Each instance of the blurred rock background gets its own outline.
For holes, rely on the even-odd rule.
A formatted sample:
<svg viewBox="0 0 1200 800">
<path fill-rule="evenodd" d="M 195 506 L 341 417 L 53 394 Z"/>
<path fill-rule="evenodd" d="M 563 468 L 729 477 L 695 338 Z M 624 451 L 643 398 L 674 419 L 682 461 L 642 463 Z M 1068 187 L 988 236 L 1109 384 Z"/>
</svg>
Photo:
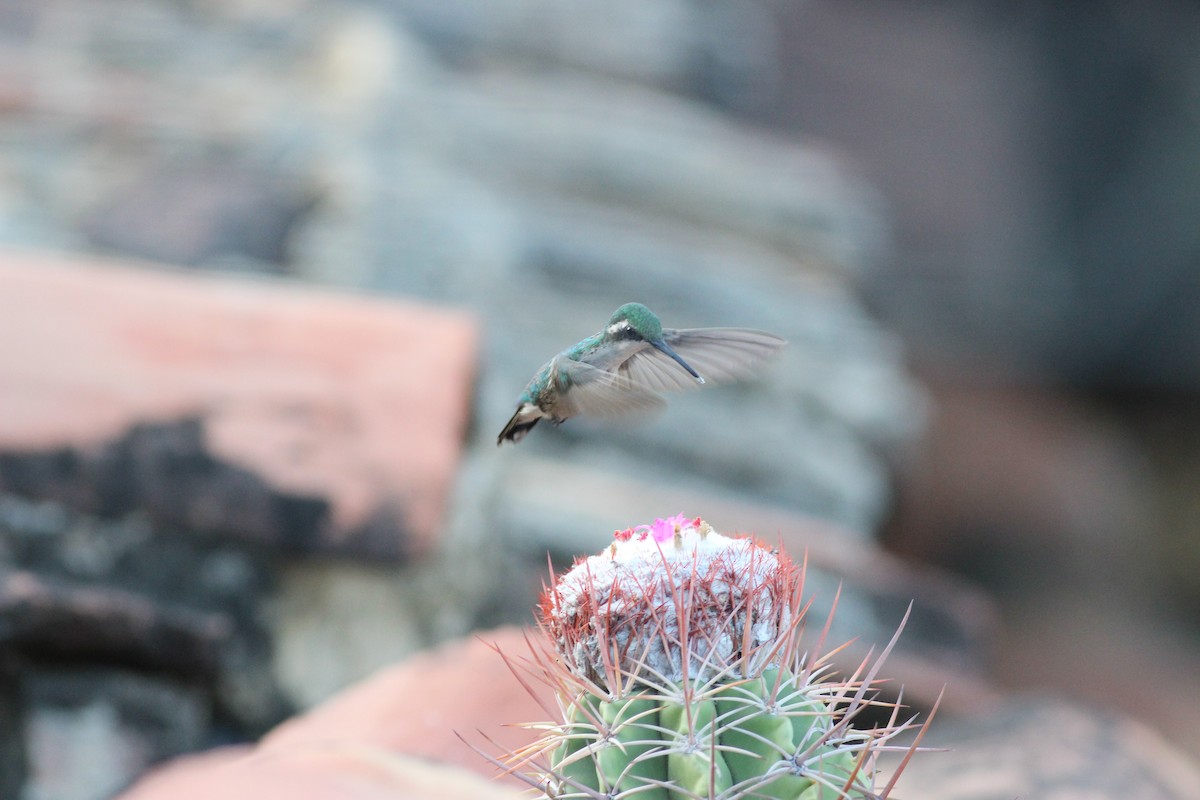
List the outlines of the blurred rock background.
<svg viewBox="0 0 1200 800">
<path fill-rule="evenodd" d="M 681 511 L 810 552 L 823 610 L 843 580 L 835 638 L 885 643 L 911 597 L 917 604 L 895 666 L 924 709 L 945 681 L 960 740 L 1022 739 L 1035 711 L 971 735 L 972 720 L 999 702 L 993 686 L 1042 690 L 1142 721 L 1182 750 L 1200 753 L 1193 696 L 1200 687 L 1196 390 L 1200 367 L 1195 268 L 1197 11 L 1181 2 L 1078 10 L 1052 2 L 883 5 L 850 0 L 585 1 L 253 0 L 2 0 L 0 29 L 0 293 L 8 292 L 0 370 L 0 798 L 107 798 L 164 757 L 249 739 L 386 664 L 482 627 L 525 622 L 547 566 L 602 547 L 612 529 Z M 637 298 L 671 325 L 748 325 L 784 334 L 792 344 L 755 382 L 673 398 L 667 415 L 627 426 L 576 421 L 499 450 L 493 440 L 525 382 L 549 355 L 598 328 L 618 304 Z M 377 349 L 391 317 L 424 321 L 404 340 L 436 355 L 445 376 Z M 138 260 L 184 268 L 158 280 L 105 259 Z M 431 509 L 414 519 L 404 490 L 420 481 Z M 992 784 L 1008 798 L 1054 783 Z M 294 299 L 295 283 L 325 287 Z"/>
</svg>

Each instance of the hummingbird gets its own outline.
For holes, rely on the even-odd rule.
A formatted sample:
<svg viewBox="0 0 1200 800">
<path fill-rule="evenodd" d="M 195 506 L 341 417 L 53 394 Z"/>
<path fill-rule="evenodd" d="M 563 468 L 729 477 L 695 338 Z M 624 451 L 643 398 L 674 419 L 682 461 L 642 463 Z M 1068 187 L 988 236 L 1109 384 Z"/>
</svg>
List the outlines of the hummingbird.
<svg viewBox="0 0 1200 800">
<path fill-rule="evenodd" d="M 605 328 L 559 353 L 541 367 L 519 397 L 517 409 L 497 438 L 498 446 L 506 441 L 518 442 L 544 417 L 557 425 L 578 414 L 604 416 L 659 409 L 665 404 L 660 392 L 692 389 L 710 381 L 721 384 L 748 376 L 754 364 L 783 347 L 787 340 L 770 333 L 746 328 L 706 328 L 678 329 L 664 328 L 656 314 L 640 303 L 625 303 L 613 313 Z"/>
</svg>

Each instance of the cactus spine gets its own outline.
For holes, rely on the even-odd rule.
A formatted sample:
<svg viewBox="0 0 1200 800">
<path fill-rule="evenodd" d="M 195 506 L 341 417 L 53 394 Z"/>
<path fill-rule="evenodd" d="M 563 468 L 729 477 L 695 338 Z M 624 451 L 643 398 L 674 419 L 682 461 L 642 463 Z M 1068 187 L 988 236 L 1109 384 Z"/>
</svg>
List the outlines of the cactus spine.
<svg viewBox="0 0 1200 800">
<path fill-rule="evenodd" d="M 553 649 L 535 655 L 532 672 L 555 688 L 563 722 L 548 727 L 538 742 L 515 756 L 510 768 L 531 771 L 525 778 L 555 800 L 733 800 L 740 797 L 773 800 L 876 800 L 888 796 L 875 788 L 875 756 L 895 735 L 913 723 L 895 723 L 865 732 L 849 725 L 856 714 L 871 703 L 874 670 L 861 670 L 847 681 L 831 682 L 825 660 L 799 650 L 804 617 L 803 571 L 786 557 L 748 539 L 724 537 L 701 520 L 679 516 L 616 533 L 614 543 L 600 555 L 577 561 L 543 596 L 540 621 Z"/>
</svg>

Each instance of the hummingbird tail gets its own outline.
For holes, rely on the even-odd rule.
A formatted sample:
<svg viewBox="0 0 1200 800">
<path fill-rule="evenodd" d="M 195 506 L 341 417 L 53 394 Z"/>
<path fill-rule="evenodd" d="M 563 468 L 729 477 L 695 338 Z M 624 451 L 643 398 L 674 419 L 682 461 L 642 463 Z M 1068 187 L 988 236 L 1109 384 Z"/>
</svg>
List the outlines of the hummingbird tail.
<svg viewBox="0 0 1200 800">
<path fill-rule="evenodd" d="M 537 423 L 543 416 L 542 411 L 532 404 L 522 404 L 516 411 L 502 430 L 497 439 L 497 446 L 501 445 L 506 441 L 519 442 Z"/>
</svg>

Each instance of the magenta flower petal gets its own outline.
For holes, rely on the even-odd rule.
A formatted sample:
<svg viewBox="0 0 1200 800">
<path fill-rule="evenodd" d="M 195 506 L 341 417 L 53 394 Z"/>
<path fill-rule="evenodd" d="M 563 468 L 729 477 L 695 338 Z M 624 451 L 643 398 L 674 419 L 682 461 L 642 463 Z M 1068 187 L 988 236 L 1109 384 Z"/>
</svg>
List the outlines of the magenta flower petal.
<svg viewBox="0 0 1200 800">
<path fill-rule="evenodd" d="M 656 542 L 663 543 L 673 538 L 675 534 L 675 526 L 671 520 L 658 518 L 650 527 L 650 532 Z"/>
</svg>

